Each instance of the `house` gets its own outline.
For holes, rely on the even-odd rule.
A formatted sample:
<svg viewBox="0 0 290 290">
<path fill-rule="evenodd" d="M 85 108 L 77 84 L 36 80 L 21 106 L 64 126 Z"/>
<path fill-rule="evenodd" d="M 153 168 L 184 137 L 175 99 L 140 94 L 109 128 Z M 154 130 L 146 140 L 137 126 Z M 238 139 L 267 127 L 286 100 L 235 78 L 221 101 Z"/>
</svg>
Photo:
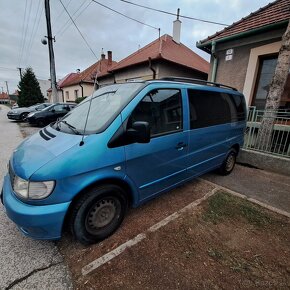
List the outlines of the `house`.
<svg viewBox="0 0 290 290">
<path fill-rule="evenodd" d="M 91 95 L 93 91 L 94 78 L 97 74 L 97 80 L 101 81 L 103 79 L 102 85 L 105 82 L 110 83 L 114 83 L 113 77 L 109 74 L 109 70 L 116 62 L 112 60 L 112 52 L 108 50 L 107 59 L 104 53 L 101 54 L 101 59 L 83 71 L 69 76 L 68 79 L 59 84 L 59 88 L 63 91 L 64 97 L 64 101 L 73 101 L 79 97 L 83 97 Z"/>
<path fill-rule="evenodd" d="M 40 87 L 41 92 L 45 99 L 49 99 L 48 98 L 47 90 L 51 87 L 51 83 L 50 80 L 37 79 L 38 82 Z"/>
<path fill-rule="evenodd" d="M 265 6 L 218 32 L 197 43 L 197 47 L 210 54 L 211 54 L 209 80 L 214 81 L 235 87 L 244 93 L 248 105 L 261 109 L 265 109 L 266 98 L 271 80 L 275 70 L 282 37 L 286 30 L 290 16 L 290 4 L 289 0 L 277 0 Z M 280 106 L 282 108 L 290 108 L 290 78 L 288 75 L 288 79 Z"/>
<path fill-rule="evenodd" d="M 0 93 L 0 104 L 8 104 L 10 103 L 10 99 L 8 94 L 4 92 Z"/>
<path fill-rule="evenodd" d="M 208 75 L 209 67 L 209 63 L 186 46 L 182 44 L 179 40 L 166 34 L 135 52 L 119 62 L 109 70 L 113 76 L 116 83 L 140 80 L 159 79 L 168 76 L 172 76 L 194 78 L 206 80 Z"/>
<path fill-rule="evenodd" d="M 58 100 L 64 102 L 64 93 L 62 89 L 63 86 L 65 86 L 65 84 L 70 82 L 77 74 L 78 73 L 70 73 L 68 74 L 57 82 L 57 86 Z M 49 102 L 52 102 L 52 90 L 50 87 L 47 91 L 47 94 Z"/>
<path fill-rule="evenodd" d="M 173 36 L 166 34 L 162 36 L 118 62 L 112 61 L 112 52 L 108 50 L 108 60 L 103 53 L 100 60 L 85 70 L 61 87 L 65 95 L 65 100 L 75 100 L 75 98 L 82 96 L 87 96 L 91 94 L 93 89 L 93 84 L 96 71 L 98 71 L 97 78 L 99 86 L 115 83 L 149 80 L 150 79 L 159 79 L 163 77 L 171 76 L 193 78 L 207 80 L 209 69 L 209 63 L 190 49 L 180 42 L 180 33 L 181 21 L 178 19 L 174 21 L 173 32 Z"/>
</svg>

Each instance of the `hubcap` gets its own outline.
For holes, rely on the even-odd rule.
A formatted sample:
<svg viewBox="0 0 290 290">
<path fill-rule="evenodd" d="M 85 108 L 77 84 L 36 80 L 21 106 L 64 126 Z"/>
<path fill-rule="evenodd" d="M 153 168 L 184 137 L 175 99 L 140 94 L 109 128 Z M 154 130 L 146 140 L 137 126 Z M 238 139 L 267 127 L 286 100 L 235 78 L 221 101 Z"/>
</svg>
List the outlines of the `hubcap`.
<svg viewBox="0 0 290 290">
<path fill-rule="evenodd" d="M 93 233 L 106 226 L 111 223 L 115 216 L 117 212 L 117 207 L 115 203 L 114 199 L 103 199 L 94 204 L 90 210 L 87 215 L 86 222 L 86 227 L 89 232 Z"/>
<path fill-rule="evenodd" d="M 235 162 L 235 157 L 232 153 L 231 155 L 229 155 L 226 161 L 226 169 L 227 171 L 231 171 L 234 166 Z"/>
</svg>

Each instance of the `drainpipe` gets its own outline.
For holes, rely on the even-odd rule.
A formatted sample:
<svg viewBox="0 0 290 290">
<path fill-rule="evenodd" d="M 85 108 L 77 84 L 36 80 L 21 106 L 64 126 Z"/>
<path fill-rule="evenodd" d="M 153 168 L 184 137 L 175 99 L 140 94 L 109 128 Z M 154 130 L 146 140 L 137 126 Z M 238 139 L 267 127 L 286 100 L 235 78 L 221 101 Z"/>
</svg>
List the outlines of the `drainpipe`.
<svg viewBox="0 0 290 290">
<path fill-rule="evenodd" d="M 152 66 L 151 57 L 148 58 L 149 64 L 149 68 L 152 70 L 153 74 L 153 79 L 156 79 L 156 71 Z"/>
<path fill-rule="evenodd" d="M 84 97 L 83 90 L 82 82 L 80 82 L 79 85 L 81 88 L 81 93 L 82 97 Z"/>
<path fill-rule="evenodd" d="M 218 61 L 216 54 L 216 42 L 214 41 L 212 41 L 212 46 L 211 53 L 214 59 L 213 60 L 213 64 L 211 76 L 211 82 L 215 82 L 216 78 L 217 67 Z"/>
</svg>

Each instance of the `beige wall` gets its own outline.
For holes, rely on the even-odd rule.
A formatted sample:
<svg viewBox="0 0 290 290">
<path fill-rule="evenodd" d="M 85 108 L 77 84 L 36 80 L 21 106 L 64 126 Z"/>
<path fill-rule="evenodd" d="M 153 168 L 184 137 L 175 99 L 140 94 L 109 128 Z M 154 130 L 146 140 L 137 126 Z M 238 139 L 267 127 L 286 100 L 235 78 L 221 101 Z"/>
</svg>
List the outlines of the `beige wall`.
<svg viewBox="0 0 290 290">
<path fill-rule="evenodd" d="M 281 41 L 277 42 L 276 42 L 266 45 L 264 45 L 251 49 L 246 74 L 245 84 L 244 85 L 243 92 L 245 96 L 248 105 L 251 105 L 252 100 L 254 92 L 257 75 L 259 67 L 259 57 L 279 52 L 281 45 Z"/>
<path fill-rule="evenodd" d="M 279 29 L 266 33 L 262 33 L 258 35 L 223 43 L 217 43 L 216 50 L 216 54 L 218 61 L 216 76 L 216 82 L 235 87 L 240 91 L 244 93 L 246 98 L 247 104 L 250 104 L 256 80 L 257 70 L 259 63 L 259 56 L 268 54 L 279 51 L 279 46 L 282 36 L 285 31 L 284 27 L 283 29 Z M 234 51 L 232 60 L 226 61 L 226 51 L 229 49 L 233 49 Z M 211 58 L 211 69 L 212 71 L 213 59 L 213 55 Z M 211 71 L 208 79 L 211 80 Z"/>
</svg>

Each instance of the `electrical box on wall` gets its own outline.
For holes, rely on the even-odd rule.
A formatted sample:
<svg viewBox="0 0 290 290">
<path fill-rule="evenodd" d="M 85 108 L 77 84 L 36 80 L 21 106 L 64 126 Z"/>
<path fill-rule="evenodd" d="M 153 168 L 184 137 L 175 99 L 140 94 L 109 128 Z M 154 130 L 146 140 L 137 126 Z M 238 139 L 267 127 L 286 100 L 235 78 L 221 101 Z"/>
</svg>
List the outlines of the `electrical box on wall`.
<svg viewBox="0 0 290 290">
<path fill-rule="evenodd" d="M 234 49 L 228 49 L 226 52 L 225 60 L 228 61 L 232 60 L 233 59 Z"/>
</svg>

